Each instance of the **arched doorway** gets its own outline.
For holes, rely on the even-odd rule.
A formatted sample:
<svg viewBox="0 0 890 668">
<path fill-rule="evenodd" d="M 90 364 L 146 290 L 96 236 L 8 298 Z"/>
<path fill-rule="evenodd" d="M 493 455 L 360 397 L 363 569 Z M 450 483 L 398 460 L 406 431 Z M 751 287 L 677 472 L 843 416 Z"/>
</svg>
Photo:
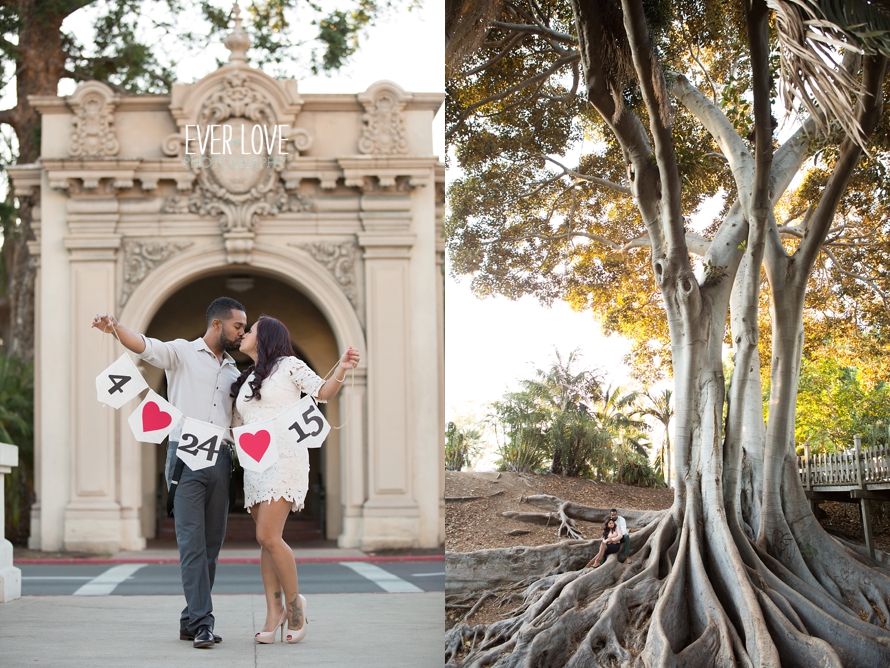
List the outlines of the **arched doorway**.
<svg viewBox="0 0 890 668">
<path fill-rule="evenodd" d="M 325 316 L 311 299 L 294 287 L 271 275 L 241 267 L 230 266 L 209 272 L 180 287 L 159 306 L 145 331 L 146 335 L 162 340 L 181 338 L 193 340 L 205 332 L 205 311 L 208 304 L 220 295 L 233 296 L 245 305 L 250 323 L 262 313 L 279 318 L 289 328 L 295 353 L 317 373 L 323 377 L 339 358 L 336 337 Z M 329 485 L 328 480 L 339 480 L 338 457 L 329 457 L 328 452 L 339 450 L 339 433 L 333 429 L 323 448 L 310 450 L 310 471 L 309 490 L 303 512 L 290 515 L 285 536 L 291 541 L 336 538 L 340 529 L 340 507 L 336 484 Z M 166 492 L 163 476 L 166 443 L 158 445 L 142 444 L 142 506 L 139 519 L 145 538 L 173 538 L 173 523 L 165 516 Z M 243 507 L 243 472 L 238 468 L 233 479 L 236 490 L 236 505 L 229 518 L 227 541 L 253 540 L 253 523 Z M 142 371 L 151 388 L 165 396 L 166 380 L 163 370 L 143 364 Z M 333 402 L 322 407 L 331 425 L 340 425 L 339 403 Z M 246 356 L 235 351 L 234 356 L 241 369 L 251 362 Z"/>
</svg>

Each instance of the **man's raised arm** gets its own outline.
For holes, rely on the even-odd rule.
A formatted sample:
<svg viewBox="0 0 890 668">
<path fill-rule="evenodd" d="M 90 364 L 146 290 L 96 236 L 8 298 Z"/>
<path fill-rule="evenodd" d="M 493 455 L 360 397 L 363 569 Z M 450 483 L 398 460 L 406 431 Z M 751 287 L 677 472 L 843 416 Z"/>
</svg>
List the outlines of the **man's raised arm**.
<svg viewBox="0 0 890 668">
<path fill-rule="evenodd" d="M 92 322 L 91 326 L 98 329 L 103 332 L 112 334 L 116 338 L 128 349 L 136 354 L 140 354 L 144 352 L 146 348 L 145 340 L 141 335 L 133 332 L 120 324 L 113 316 L 107 315 L 96 315 Z"/>
</svg>

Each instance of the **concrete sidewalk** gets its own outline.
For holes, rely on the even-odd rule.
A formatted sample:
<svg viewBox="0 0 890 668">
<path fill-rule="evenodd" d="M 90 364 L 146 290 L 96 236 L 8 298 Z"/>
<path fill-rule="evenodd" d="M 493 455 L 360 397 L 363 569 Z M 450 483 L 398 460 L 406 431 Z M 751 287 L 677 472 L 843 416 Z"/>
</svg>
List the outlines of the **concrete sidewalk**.
<svg viewBox="0 0 890 668">
<path fill-rule="evenodd" d="M 205 665 L 215 668 L 276 667 L 284 665 L 311 666 L 315 668 L 422 668 L 443 666 L 444 592 L 410 594 L 317 594 L 307 597 L 308 634 L 300 644 L 255 645 L 252 635 L 260 629 L 265 617 L 265 603 L 262 595 L 214 596 L 215 631 L 224 641 L 208 650 L 193 649 L 191 642 L 178 640 L 178 620 L 185 599 L 180 596 L 70 596 L 25 597 L 0 605 L 0 663 L 3 667 L 48 666 L 55 668 L 155 668 L 159 666 Z"/>
</svg>

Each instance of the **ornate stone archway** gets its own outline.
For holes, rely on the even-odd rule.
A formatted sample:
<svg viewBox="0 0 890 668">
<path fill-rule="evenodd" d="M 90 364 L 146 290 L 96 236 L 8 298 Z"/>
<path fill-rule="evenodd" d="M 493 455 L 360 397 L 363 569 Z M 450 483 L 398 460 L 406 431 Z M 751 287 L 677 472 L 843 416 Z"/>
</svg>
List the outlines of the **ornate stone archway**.
<svg viewBox="0 0 890 668">
<path fill-rule="evenodd" d="M 339 345 L 362 345 L 365 363 L 341 401 L 360 408 L 343 429 L 339 447 L 343 546 L 371 549 L 387 546 L 435 546 L 444 542 L 442 389 L 443 319 L 441 294 L 443 167 L 432 155 L 431 123 L 444 95 L 406 92 L 393 82 L 380 82 L 359 95 L 300 95 L 296 81 L 277 80 L 245 64 L 246 38 L 238 22 L 226 42 L 232 52 L 230 61 L 195 84 L 175 84 L 170 96 L 120 96 L 100 82 L 85 82 L 70 98 L 42 97 L 30 101 L 42 113 L 43 153 L 38 163 L 10 168 L 16 196 L 32 198 L 37 239 L 30 246 L 37 263 L 36 472 L 38 502 L 32 512 L 31 548 L 50 550 L 62 548 L 104 552 L 144 547 L 140 526 L 139 451 L 126 426 L 127 406 L 118 413 L 100 407 L 93 396 L 93 378 L 121 352 L 88 328 L 93 314 L 111 312 L 132 328 L 142 331 L 163 302 L 179 287 L 205 273 L 240 266 L 275 277 L 307 294 L 327 318 Z M 253 134 L 261 139 L 244 157 L 233 152 Z"/>
</svg>

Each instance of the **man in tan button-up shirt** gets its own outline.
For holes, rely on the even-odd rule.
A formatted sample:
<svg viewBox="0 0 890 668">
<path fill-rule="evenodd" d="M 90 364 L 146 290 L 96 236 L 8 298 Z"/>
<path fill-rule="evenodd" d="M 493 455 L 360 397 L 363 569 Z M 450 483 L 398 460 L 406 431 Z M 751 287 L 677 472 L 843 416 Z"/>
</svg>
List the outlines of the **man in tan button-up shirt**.
<svg viewBox="0 0 890 668">
<path fill-rule="evenodd" d="M 124 346 L 152 365 L 166 370 L 168 399 L 184 416 L 226 428 L 231 425 L 232 407 L 231 386 L 239 374 L 234 360 L 227 351 L 238 349 L 247 321 L 244 307 L 234 299 L 222 297 L 214 301 L 207 310 L 207 328 L 204 336 L 193 341 L 179 339 L 166 343 L 134 332 L 119 324 L 112 316 L 95 316 L 91 326 L 116 336 Z M 213 466 L 196 471 L 182 465 L 174 500 L 174 514 L 183 588 L 187 604 L 180 618 L 180 639 L 192 640 L 195 648 L 209 648 L 222 639 L 213 634 L 214 620 L 210 593 L 213 585 L 218 556 L 224 538 L 229 500 L 229 489 L 232 467 L 232 454 L 228 447 L 222 447 Z M 169 437 L 165 479 L 169 489 L 178 458 L 176 454 L 181 428 L 178 424 Z"/>
</svg>

